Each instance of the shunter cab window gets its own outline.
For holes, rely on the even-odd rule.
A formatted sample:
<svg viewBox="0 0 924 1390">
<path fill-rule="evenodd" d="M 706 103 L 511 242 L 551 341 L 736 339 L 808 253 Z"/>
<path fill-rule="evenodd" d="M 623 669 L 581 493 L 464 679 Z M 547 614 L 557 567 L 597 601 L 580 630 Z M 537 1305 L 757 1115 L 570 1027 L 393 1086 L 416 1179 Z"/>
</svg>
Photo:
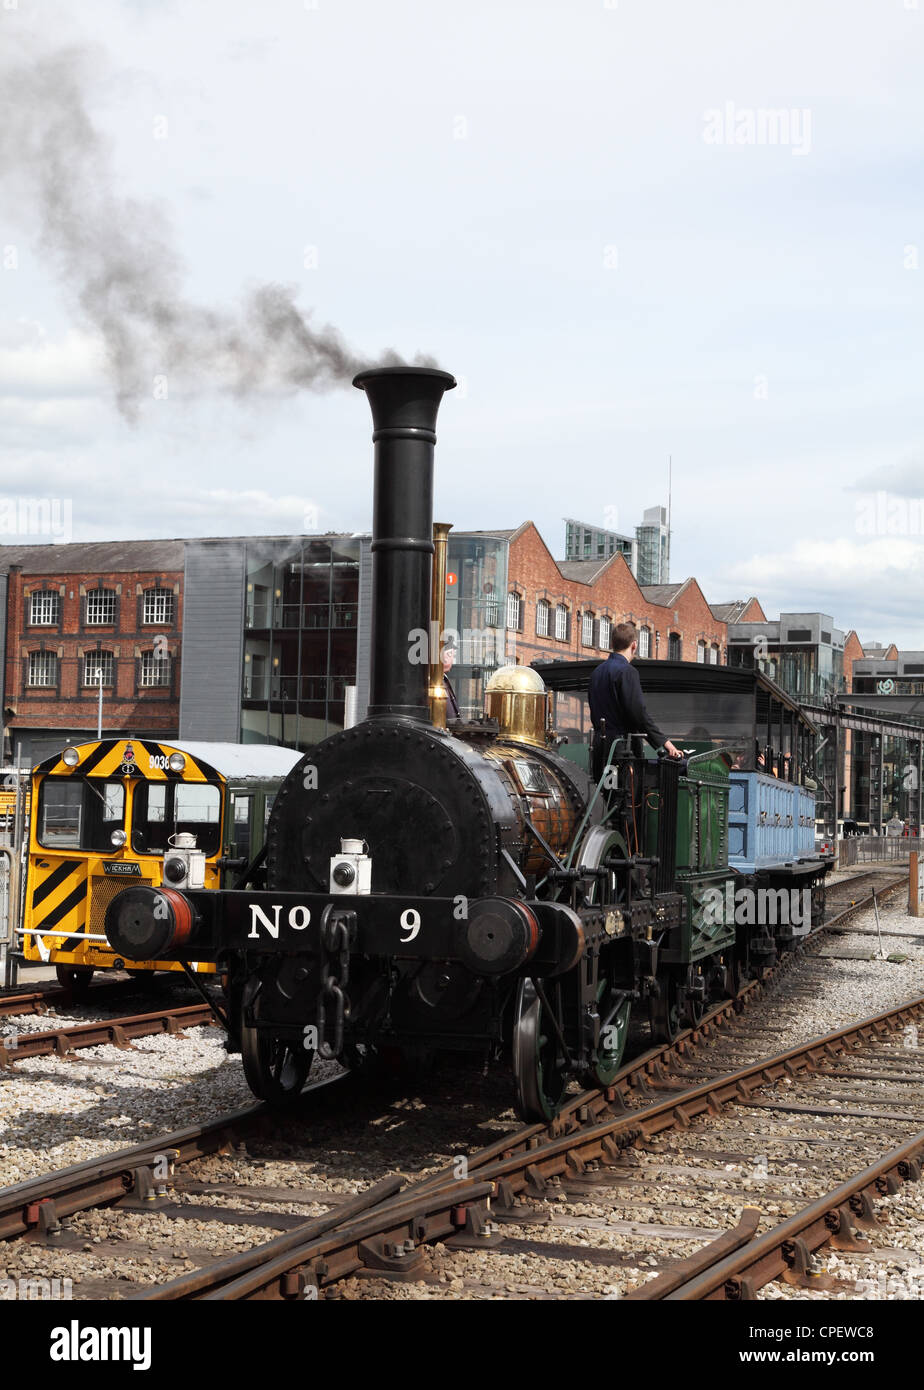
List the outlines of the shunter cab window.
<svg viewBox="0 0 924 1390">
<path fill-rule="evenodd" d="M 251 836 L 251 826 L 254 798 L 249 795 L 238 793 L 234 798 L 234 812 L 231 836 L 234 856 L 250 856 Z"/>
<path fill-rule="evenodd" d="M 169 848 L 168 839 L 176 833 L 187 832 L 196 836 L 197 847 L 209 855 L 216 853 L 220 845 L 220 823 L 221 789 L 214 784 L 169 782 L 157 783 L 144 782 L 135 786 L 132 823 L 132 848 L 137 853 L 159 853 Z"/>
<path fill-rule="evenodd" d="M 38 839 L 43 848 L 113 852 L 111 837 L 113 830 L 124 827 L 125 791 L 122 782 L 106 782 L 74 777 L 65 778 L 48 776 L 42 782 L 39 795 Z"/>
</svg>

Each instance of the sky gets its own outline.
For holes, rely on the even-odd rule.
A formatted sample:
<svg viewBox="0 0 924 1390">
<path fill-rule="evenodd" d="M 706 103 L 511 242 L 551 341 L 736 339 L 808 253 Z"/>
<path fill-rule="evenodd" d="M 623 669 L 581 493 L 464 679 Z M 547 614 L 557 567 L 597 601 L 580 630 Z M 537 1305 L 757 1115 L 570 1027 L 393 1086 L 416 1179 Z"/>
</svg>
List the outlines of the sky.
<svg viewBox="0 0 924 1390">
<path fill-rule="evenodd" d="M 195 354 L 140 329 L 129 350 L 114 346 L 113 298 L 89 308 L 87 285 L 109 255 L 109 229 L 129 282 L 182 303 L 181 322 L 249 326 L 245 307 L 261 285 L 282 285 L 318 329 L 331 324 L 356 361 L 425 354 L 460 380 L 440 409 L 435 515 L 463 530 L 535 523 L 560 558 L 566 515 L 633 534 L 644 508 L 667 502 L 668 457 L 672 458 L 672 580 L 694 575 L 713 604 L 756 594 L 767 612 L 821 610 L 862 639 L 924 650 L 924 393 L 921 388 L 924 233 L 924 0 L 534 0 L 530 3 L 340 0 L 96 0 L 78 7 L 49 0 L 4 0 L 0 12 L 0 542 L 368 530 L 371 520 L 371 418 L 347 371 L 296 388 L 263 340 L 253 339 L 246 383 L 225 354 Z M 50 209 L 60 188 L 71 191 L 67 247 Z M 46 498 L 53 533 L 17 502 Z M 76 69 L 79 100 L 49 119 Z M 44 134 L 66 141 L 53 163 Z"/>
</svg>

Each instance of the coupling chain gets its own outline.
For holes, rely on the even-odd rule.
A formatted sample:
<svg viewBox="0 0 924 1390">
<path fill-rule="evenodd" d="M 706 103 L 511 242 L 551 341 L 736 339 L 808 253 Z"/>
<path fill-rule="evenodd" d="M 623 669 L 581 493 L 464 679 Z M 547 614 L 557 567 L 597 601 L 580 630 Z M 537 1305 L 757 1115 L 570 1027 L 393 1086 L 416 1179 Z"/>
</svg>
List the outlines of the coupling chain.
<svg viewBox="0 0 924 1390">
<path fill-rule="evenodd" d="M 343 1049 L 344 1022 L 350 1015 L 350 1000 L 344 989 L 349 980 L 349 955 L 350 933 L 346 914 L 333 908 L 333 904 L 327 904 L 321 924 L 320 940 L 324 956 L 320 969 L 321 989 L 317 1002 L 318 1055 L 325 1060 L 333 1060 L 339 1057 Z M 328 1037 L 328 1019 L 330 1015 L 330 1034 Z"/>
</svg>

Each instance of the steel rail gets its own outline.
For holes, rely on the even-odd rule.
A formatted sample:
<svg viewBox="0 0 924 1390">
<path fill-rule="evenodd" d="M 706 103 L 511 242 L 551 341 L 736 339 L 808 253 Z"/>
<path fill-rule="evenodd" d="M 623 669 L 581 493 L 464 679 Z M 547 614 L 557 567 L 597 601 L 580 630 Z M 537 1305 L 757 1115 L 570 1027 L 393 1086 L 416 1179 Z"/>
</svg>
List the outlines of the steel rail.
<svg viewBox="0 0 924 1390">
<path fill-rule="evenodd" d="M 106 980 L 90 985 L 86 995 L 78 1000 L 71 989 L 57 986 L 45 991 L 18 992 L 0 991 L 0 1017 L 22 1015 L 40 1014 L 64 1006 L 76 1005 L 77 1007 L 94 1006 L 105 999 L 129 996 L 139 990 L 138 980 L 130 979 Z"/>
<path fill-rule="evenodd" d="M 274 1116 L 272 1110 L 263 1102 L 222 1114 L 213 1120 L 176 1131 L 0 1190 L 0 1240 L 24 1235 L 31 1230 L 47 1229 L 57 1218 L 119 1199 L 143 1187 L 154 1166 L 166 1160 L 173 1166 L 216 1153 L 240 1138 L 240 1133 Z M 302 1094 L 309 1105 L 320 1095 L 344 1084 L 349 1072 L 313 1083 Z"/>
<path fill-rule="evenodd" d="M 575 1096 L 551 1125 L 529 1125 L 469 1157 L 466 1181 L 460 1184 L 453 1169 L 433 1175 L 403 1192 L 397 1209 L 393 1200 L 383 1203 L 376 1219 L 392 1231 L 408 1230 L 405 1242 L 416 1248 L 419 1239 L 439 1239 L 472 1222 L 472 1212 L 482 1199 L 493 1195 L 501 1208 L 512 1208 L 516 1195 L 528 1186 L 540 1192 L 549 1176 L 582 1171 L 587 1161 L 613 1162 L 626 1144 L 719 1108 L 723 1102 L 748 1098 L 753 1088 L 816 1066 L 818 1059 L 838 1054 L 854 1038 L 885 1033 L 924 1010 L 924 998 L 917 999 L 722 1078 L 679 1090 L 668 1098 L 634 1111 L 625 1111 L 623 1098 L 633 1087 L 644 1094 L 645 1080 L 660 1076 L 661 1063 L 690 1054 L 699 1038 L 712 1036 L 721 1023 L 740 1010 L 742 998 L 762 994 L 770 972 L 760 981 L 751 981 L 739 997 L 716 1006 L 696 1028 L 630 1062 L 608 1088 Z M 0 1191 L 0 1240 L 53 1225 L 60 1216 L 112 1201 L 143 1188 L 152 1166 L 168 1154 L 172 1163 L 185 1163 L 228 1146 L 236 1135 L 273 1113 L 267 1105 L 256 1104 L 132 1147 Z M 312 1285 L 312 1278 L 296 1272 L 308 1258 L 300 1248 L 272 1256 L 275 1270 L 269 1277 L 280 1297 L 293 1297 Z M 354 1256 L 341 1252 L 336 1262 L 319 1264 L 318 1280 L 344 1277 L 337 1271 L 359 1268 Z M 343 1085 L 348 1073 L 307 1086 L 302 1098 L 310 1105 L 318 1094 Z M 247 1292 L 228 1295 L 248 1297 L 260 1286 L 257 1267 L 247 1273 Z M 370 1259 L 368 1240 L 376 1237 L 369 1226 L 363 1259 Z M 849 906 L 833 923 L 868 904 Z M 483 1205 L 474 1221 L 483 1235 Z M 894 892 L 903 880 L 881 889 Z M 623 1114 L 613 1114 L 612 1105 L 622 1106 Z M 787 954 L 781 964 L 798 958 Z"/>
<path fill-rule="evenodd" d="M 28 1058 L 51 1055 L 65 1057 L 75 1050 L 109 1044 L 128 1049 L 132 1039 L 162 1033 L 180 1035 L 184 1028 L 204 1025 L 212 1021 L 212 1011 L 206 1004 L 195 1004 L 143 1014 L 139 1014 L 75 1025 L 67 1024 L 52 1030 L 20 1033 L 0 1040 L 0 1069 L 10 1070 L 16 1062 Z"/>
<path fill-rule="evenodd" d="M 326 1235 L 279 1253 L 277 1241 L 250 1250 L 250 1269 L 239 1278 L 203 1293 L 202 1298 L 215 1300 L 260 1297 L 295 1298 L 317 1296 L 317 1289 L 364 1268 L 411 1274 L 425 1243 L 470 1232 L 469 1244 L 488 1243 L 492 1213 L 502 1219 L 516 1220 L 516 1197 L 525 1190 L 540 1195 L 551 1177 L 580 1175 L 592 1160 L 611 1166 L 627 1144 L 689 1122 L 700 1114 L 715 1114 L 725 1103 L 749 1099 L 755 1090 L 782 1078 L 818 1069 L 819 1063 L 847 1050 L 853 1041 L 884 1036 L 924 1011 L 923 996 L 719 1078 L 683 1090 L 636 1111 L 612 1116 L 562 1134 L 497 1155 L 503 1139 L 468 1159 L 464 1178 L 440 1182 L 432 1178 L 404 1189 L 398 1197 L 366 1215 L 358 1229 L 336 1226 Z M 201 1271 L 139 1294 L 137 1299 L 192 1297 L 191 1284 L 202 1290 Z"/>
<path fill-rule="evenodd" d="M 705 1014 L 697 1025 L 680 1033 L 675 1040 L 647 1050 L 623 1066 L 612 1082 L 603 1089 L 584 1092 L 567 1100 L 556 1118 L 547 1124 L 536 1122 L 500 1139 L 466 1158 L 470 1172 L 473 1164 L 481 1166 L 525 1148 L 534 1148 L 545 1141 L 578 1129 L 593 1116 L 610 1116 L 613 1106 L 625 1108 L 625 1101 L 632 1095 L 651 1096 L 647 1082 L 668 1083 L 673 1079 L 662 1069 L 674 1060 L 690 1058 L 700 1043 L 720 1035 L 722 1026 L 738 1015 L 748 1002 L 763 996 L 768 986 L 779 979 L 781 971 L 797 963 L 800 955 L 788 953 L 759 979 L 749 981 L 734 999 L 722 1001 Z M 860 902 L 849 905 L 829 921 L 820 925 L 806 940 L 819 935 L 872 904 L 872 896 Z M 415 1185 L 415 1190 L 429 1190 L 451 1180 L 455 1170 L 453 1164 Z M 895 891 L 905 883 L 904 878 L 885 886 L 876 896 Z"/>
<path fill-rule="evenodd" d="M 745 1301 L 754 1298 L 758 1289 L 782 1275 L 785 1281 L 805 1287 L 828 1288 L 835 1282 L 813 1271 L 812 1256 L 827 1243 L 838 1249 L 861 1251 L 871 1246 L 858 1238 L 858 1227 L 878 1225 L 872 1207 L 872 1200 L 894 1194 L 904 1182 L 920 1180 L 924 1161 L 924 1130 L 855 1176 L 782 1223 L 761 1234 L 741 1251 L 724 1257 L 662 1296 L 669 1301 Z M 635 1294 L 645 1298 L 644 1288 Z"/>
<path fill-rule="evenodd" d="M 721 1259 L 750 1242 L 756 1234 L 761 1215 L 760 1209 L 749 1207 L 743 1210 L 738 1225 L 722 1234 L 689 1257 L 674 1262 L 668 1269 L 651 1281 L 626 1293 L 621 1301 L 659 1301 L 708 1269 L 718 1264 Z"/>
<path fill-rule="evenodd" d="M 329 1211 L 319 1218 L 312 1218 L 269 1242 L 225 1257 L 215 1263 L 134 1296 L 152 1301 L 175 1301 L 201 1295 L 245 1276 L 256 1266 L 263 1265 L 294 1248 L 306 1245 L 379 1205 L 399 1191 L 405 1180 L 398 1174 L 386 1178 L 342 1205 Z"/>
</svg>

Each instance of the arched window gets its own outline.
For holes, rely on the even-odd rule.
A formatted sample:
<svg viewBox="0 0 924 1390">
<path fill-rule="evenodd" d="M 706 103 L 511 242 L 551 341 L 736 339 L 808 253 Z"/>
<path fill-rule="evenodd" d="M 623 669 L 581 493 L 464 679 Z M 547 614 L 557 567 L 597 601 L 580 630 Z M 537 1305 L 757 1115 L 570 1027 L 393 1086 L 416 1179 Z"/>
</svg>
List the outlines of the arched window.
<svg viewBox="0 0 924 1390">
<path fill-rule="evenodd" d="M 638 656 L 644 659 L 650 657 L 651 651 L 651 629 L 647 627 L 643 627 L 638 630 Z"/>
<path fill-rule="evenodd" d="M 537 637 L 548 637 L 550 634 L 550 605 L 545 599 L 538 599 L 536 607 L 536 633 Z"/>
<path fill-rule="evenodd" d="M 586 647 L 592 647 L 594 644 L 594 623 L 595 621 L 593 612 L 585 612 L 582 616 L 581 635 L 582 645 Z"/>
<path fill-rule="evenodd" d="M 506 625 L 508 630 L 522 631 L 523 600 L 521 595 L 514 591 L 509 591 L 507 599 L 507 616 Z"/>
<path fill-rule="evenodd" d="M 706 663 L 707 644 L 701 639 L 697 641 L 697 656 L 696 654 L 697 663 L 702 664 Z"/>
<path fill-rule="evenodd" d="M 114 655 L 112 651 L 104 651 L 100 650 L 84 653 L 84 673 L 83 682 L 85 686 L 98 688 L 101 683 L 106 688 L 114 685 Z"/>
<path fill-rule="evenodd" d="M 34 626 L 57 626 L 60 614 L 60 596 L 58 592 L 45 590 L 31 594 L 29 623 Z"/>
<path fill-rule="evenodd" d="M 556 605 L 555 616 L 555 639 L 561 641 L 567 641 L 570 627 L 568 608 L 562 604 Z"/>
<path fill-rule="evenodd" d="M 720 654 L 720 650 L 719 645 L 714 643 L 710 649 L 709 658 L 710 664 L 719 664 Z"/>
<path fill-rule="evenodd" d="M 139 684 L 144 688 L 169 686 L 171 682 L 172 660 L 170 656 L 159 656 L 151 650 L 141 654 L 140 661 L 140 675 Z"/>
<path fill-rule="evenodd" d="M 111 626 L 115 624 L 116 610 L 116 594 L 115 590 L 100 587 L 87 592 L 85 603 L 86 626 L 98 625 Z"/>
<path fill-rule="evenodd" d="M 144 591 L 143 598 L 143 613 L 142 620 L 144 624 L 168 625 L 173 623 L 174 617 L 174 593 L 170 590 L 159 588 L 153 588 Z"/>
<path fill-rule="evenodd" d="M 57 685 L 58 673 L 58 661 L 55 653 L 42 651 L 29 653 L 28 682 L 29 687 L 53 687 Z"/>
<path fill-rule="evenodd" d="M 599 620 L 598 641 L 598 645 L 602 650 L 610 650 L 611 632 L 611 620 L 607 617 L 602 617 Z"/>
<path fill-rule="evenodd" d="M 680 634 L 671 631 L 668 636 L 668 660 L 682 660 L 682 640 Z"/>
</svg>

